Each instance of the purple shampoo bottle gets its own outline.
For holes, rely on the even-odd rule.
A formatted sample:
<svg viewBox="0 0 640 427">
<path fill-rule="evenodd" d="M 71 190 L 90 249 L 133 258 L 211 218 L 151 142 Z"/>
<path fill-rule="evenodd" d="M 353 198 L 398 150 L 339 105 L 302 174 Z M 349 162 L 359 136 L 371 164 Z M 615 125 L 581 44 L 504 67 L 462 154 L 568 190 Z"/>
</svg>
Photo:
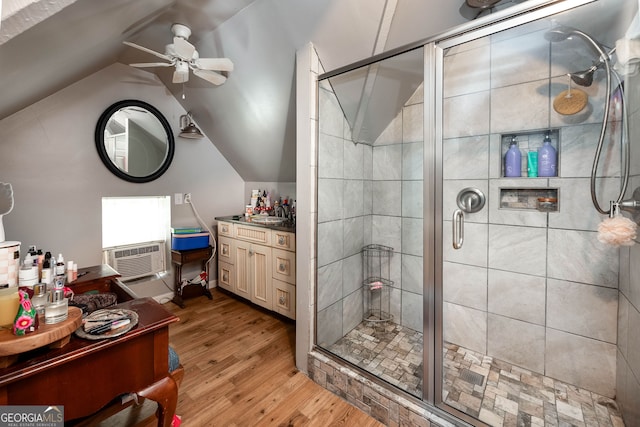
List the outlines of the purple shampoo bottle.
<svg viewBox="0 0 640 427">
<path fill-rule="evenodd" d="M 504 160 L 505 164 L 505 177 L 521 177 L 521 153 L 518 146 L 517 141 L 514 136 L 511 141 L 509 150 L 506 152 Z"/>
<path fill-rule="evenodd" d="M 547 134 L 544 139 L 543 146 L 538 149 L 538 177 L 553 177 L 557 176 L 557 153 L 555 149 L 551 144 L 551 140 L 549 135 Z"/>
</svg>

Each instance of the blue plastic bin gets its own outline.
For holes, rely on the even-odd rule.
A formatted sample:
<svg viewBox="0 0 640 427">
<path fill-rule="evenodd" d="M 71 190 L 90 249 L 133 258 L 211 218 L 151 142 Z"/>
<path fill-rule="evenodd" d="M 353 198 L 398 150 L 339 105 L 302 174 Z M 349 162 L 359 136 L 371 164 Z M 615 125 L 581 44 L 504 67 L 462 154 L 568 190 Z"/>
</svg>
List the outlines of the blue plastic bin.
<svg viewBox="0 0 640 427">
<path fill-rule="evenodd" d="M 191 234 L 172 234 L 172 250 L 189 250 L 196 249 L 205 248 L 209 246 L 209 233 L 195 233 Z"/>
</svg>

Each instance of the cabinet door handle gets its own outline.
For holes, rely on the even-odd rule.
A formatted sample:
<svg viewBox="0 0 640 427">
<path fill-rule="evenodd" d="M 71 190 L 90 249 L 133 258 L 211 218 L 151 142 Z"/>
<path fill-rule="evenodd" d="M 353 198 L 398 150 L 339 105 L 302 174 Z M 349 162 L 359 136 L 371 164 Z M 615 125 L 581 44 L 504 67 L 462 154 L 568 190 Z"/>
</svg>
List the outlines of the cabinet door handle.
<svg viewBox="0 0 640 427">
<path fill-rule="evenodd" d="M 278 241 L 279 245 L 285 245 L 285 240 L 284 236 L 279 236 L 279 237 Z"/>
<path fill-rule="evenodd" d="M 286 267 L 284 263 L 280 263 L 279 266 L 279 270 L 280 272 L 284 272 L 286 271 Z"/>
<path fill-rule="evenodd" d="M 222 279 L 223 282 L 228 283 L 228 274 L 224 273 Z"/>
<path fill-rule="evenodd" d="M 279 303 L 282 305 L 284 305 L 286 301 L 286 298 L 284 296 L 280 296 L 279 299 Z"/>
<path fill-rule="evenodd" d="M 255 252 L 251 249 L 249 249 L 248 253 L 249 255 L 253 255 L 254 253 Z"/>
</svg>

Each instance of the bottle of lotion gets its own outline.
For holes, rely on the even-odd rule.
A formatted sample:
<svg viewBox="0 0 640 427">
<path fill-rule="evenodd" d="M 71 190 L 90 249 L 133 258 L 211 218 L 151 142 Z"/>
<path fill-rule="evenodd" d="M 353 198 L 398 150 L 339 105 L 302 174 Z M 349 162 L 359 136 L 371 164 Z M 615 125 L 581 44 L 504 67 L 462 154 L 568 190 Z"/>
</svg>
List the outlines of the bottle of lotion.
<svg viewBox="0 0 640 427">
<path fill-rule="evenodd" d="M 551 140 L 549 135 L 547 134 L 544 139 L 543 146 L 538 149 L 538 177 L 553 177 L 557 176 L 557 153 L 555 149 L 551 144 Z"/>
<path fill-rule="evenodd" d="M 521 153 L 519 149 L 516 137 L 512 137 L 509 149 L 505 155 L 505 177 L 521 177 Z"/>
</svg>

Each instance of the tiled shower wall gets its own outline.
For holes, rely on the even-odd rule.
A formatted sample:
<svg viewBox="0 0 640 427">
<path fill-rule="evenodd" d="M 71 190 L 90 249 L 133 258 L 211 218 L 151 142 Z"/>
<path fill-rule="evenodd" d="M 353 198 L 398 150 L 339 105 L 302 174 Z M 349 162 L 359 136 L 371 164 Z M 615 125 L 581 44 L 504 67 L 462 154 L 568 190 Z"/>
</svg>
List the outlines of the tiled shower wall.
<svg viewBox="0 0 640 427">
<path fill-rule="evenodd" d="M 602 218 L 592 206 L 589 190 L 589 177 L 602 117 L 604 90 L 602 83 L 584 89 L 590 97 L 589 107 L 574 116 L 561 116 L 553 110 L 552 101 L 567 86 L 566 70 L 556 65 L 573 45 L 549 44 L 542 31 L 530 32 L 518 29 L 471 42 L 451 49 L 445 56 L 443 122 L 443 215 L 445 220 L 443 250 L 444 339 L 448 341 L 590 390 L 609 397 L 615 396 L 618 295 L 618 250 L 598 243 L 597 227 Z M 501 134 L 559 129 L 559 176 L 555 178 L 502 178 Z M 558 188 L 559 211 L 548 213 L 531 210 L 502 209 L 499 205 L 500 188 L 548 188 Z M 461 250 L 452 249 L 450 230 L 457 192 L 466 187 L 477 187 L 485 193 L 488 202 L 481 212 L 465 215 L 465 242 Z M 619 143 L 615 142 L 602 155 L 599 176 L 619 177 Z M 598 196 L 605 209 L 618 192 L 619 178 L 599 179 Z M 615 136 L 608 135 L 607 141 L 616 140 Z"/>
<path fill-rule="evenodd" d="M 354 144 L 350 139 L 348 126 L 335 96 L 326 82 L 319 84 L 319 121 L 317 186 L 317 243 L 317 344 L 328 347 L 361 322 L 363 314 L 363 298 L 361 290 L 362 274 L 361 248 L 370 242 L 370 227 L 372 210 L 370 197 L 365 200 L 365 183 L 370 187 L 372 151 L 370 147 Z"/>
<path fill-rule="evenodd" d="M 629 248 L 622 248 L 620 258 L 620 276 L 618 326 L 617 365 L 617 400 L 621 408 L 627 426 L 640 426 L 640 248 L 638 244 Z M 631 145 L 632 175 L 626 197 L 631 198 L 632 193 L 640 184 L 640 149 L 637 145 L 640 138 L 640 111 L 638 107 L 640 100 L 640 75 L 629 76 L 626 83 L 628 105 L 630 106 L 629 129 Z"/>
<path fill-rule="evenodd" d="M 392 260 L 391 278 L 394 282 L 391 294 L 391 309 L 395 322 L 419 332 L 423 331 L 423 160 L 423 88 L 421 84 L 412 97 L 407 101 L 402 109 L 376 140 L 373 146 L 372 202 L 372 235 L 376 237 L 374 242 L 395 248 Z"/>
<path fill-rule="evenodd" d="M 395 322 L 422 332 L 422 188 L 423 128 L 422 87 L 418 90 L 374 144 L 354 144 L 351 140 L 349 127 L 330 85 L 324 82 L 320 84 L 319 95 L 318 205 L 318 274 L 317 278 L 318 342 L 321 346 L 331 345 L 361 322 L 363 317 L 362 272 L 362 247 L 370 243 L 394 247 L 390 268 L 390 278 L 394 283 L 390 295 L 390 309 Z"/>
</svg>

